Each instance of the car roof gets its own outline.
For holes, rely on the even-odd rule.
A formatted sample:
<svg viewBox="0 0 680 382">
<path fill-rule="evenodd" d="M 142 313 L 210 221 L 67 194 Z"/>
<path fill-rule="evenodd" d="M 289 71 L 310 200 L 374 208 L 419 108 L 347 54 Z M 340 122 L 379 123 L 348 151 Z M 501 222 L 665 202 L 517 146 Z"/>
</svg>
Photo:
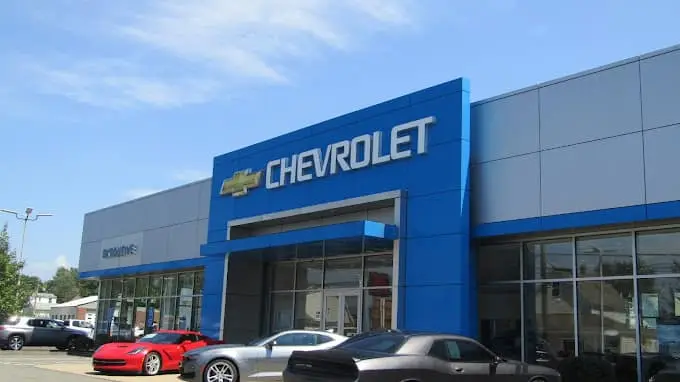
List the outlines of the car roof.
<svg viewBox="0 0 680 382">
<path fill-rule="evenodd" d="M 201 333 L 193 331 L 181 330 L 172 330 L 160 329 L 162 330 L 158 330 L 154 333 L 163 333 L 182 334 L 192 334 L 201 335 Z"/>
<path fill-rule="evenodd" d="M 452 334 L 450 333 L 434 332 L 418 330 L 412 330 L 390 329 L 386 329 L 382 330 L 377 330 L 369 332 L 365 332 L 363 333 L 376 335 L 383 334 L 395 334 L 402 335 L 408 337 L 421 337 L 444 338 L 449 338 L 462 339 L 469 340 L 470 338 L 460 335 Z"/>
</svg>

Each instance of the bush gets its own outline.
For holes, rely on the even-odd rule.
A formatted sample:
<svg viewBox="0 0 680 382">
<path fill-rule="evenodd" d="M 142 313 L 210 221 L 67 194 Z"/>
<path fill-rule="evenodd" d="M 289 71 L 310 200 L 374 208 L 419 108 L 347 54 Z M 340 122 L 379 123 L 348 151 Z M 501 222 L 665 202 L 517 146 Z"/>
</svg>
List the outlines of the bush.
<svg viewBox="0 0 680 382">
<path fill-rule="evenodd" d="M 565 359 L 559 363 L 557 370 L 561 373 L 563 382 L 617 382 L 613 366 L 607 361 L 601 358 L 587 357 L 576 357 Z"/>
</svg>

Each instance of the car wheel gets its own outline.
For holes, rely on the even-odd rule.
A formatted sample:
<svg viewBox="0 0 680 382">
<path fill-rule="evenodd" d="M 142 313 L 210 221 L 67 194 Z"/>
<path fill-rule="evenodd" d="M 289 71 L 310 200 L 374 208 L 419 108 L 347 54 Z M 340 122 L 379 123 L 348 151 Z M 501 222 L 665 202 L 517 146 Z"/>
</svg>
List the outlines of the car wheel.
<svg viewBox="0 0 680 382">
<path fill-rule="evenodd" d="M 8 338 L 8 348 L 11 350 L 15 351 L 19 351 L 23 348 L 24 344 L 24 338 L 21 336 L 17 335 L 13 335 Z"/>
<path fill-rule="evenodd" d="M 203 381 L 206 382 L 238 382 L 239 380 L 238 370 L 237 369 L 233 362 L 225 359 L 218 359 L 209 363 L 204 372 Z"/>
<path fill-rule="evenodd" d="M 143 366 L 142 374 L 151 376 L 156 375 L 160 372 L 162 364 L 160 354 L 154 352 L 150 352 L 145 356 Z"/>
</svg>

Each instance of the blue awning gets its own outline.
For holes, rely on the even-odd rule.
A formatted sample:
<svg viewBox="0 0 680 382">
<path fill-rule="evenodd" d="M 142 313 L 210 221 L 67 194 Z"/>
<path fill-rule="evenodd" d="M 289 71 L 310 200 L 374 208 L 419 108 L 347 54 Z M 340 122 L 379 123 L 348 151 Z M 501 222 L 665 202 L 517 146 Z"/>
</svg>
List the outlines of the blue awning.
<svg viewBox="0 0 680 382">
<path fill-rule="evenodd" d="M 227 253 L 247 251 L 292 245 L 313 242 L 364 237 L 391 240 L 397 239 L 399 230 L 396 226 L 373 221 L 363 220 L 358 221 L 322 226 L 270 234 L 207 244 L 201 246 L 201 256 L 222 256 Z"/>
</svg>

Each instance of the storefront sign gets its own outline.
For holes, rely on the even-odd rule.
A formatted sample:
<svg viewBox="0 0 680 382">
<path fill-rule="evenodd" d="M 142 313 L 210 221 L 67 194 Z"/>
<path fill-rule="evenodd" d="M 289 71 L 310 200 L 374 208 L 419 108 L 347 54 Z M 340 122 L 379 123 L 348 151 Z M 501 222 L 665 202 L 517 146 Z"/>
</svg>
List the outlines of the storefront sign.
<svg viewBox="0 0 680 382">
<path fill-rule="evenodd" d="M 235 172 L 232 177 L 223 181 L 220 193 L 221 196 L 230 195 L 236 197 L 246 195 L 250 189 L 258 187 L 260 184 L 262 171 L 252 172 L 251 169 L 244 170 Z"/>
<path fill-rule="evenodd" d="M 428 117 L 393 127 L 390 133 L 390 142 L 389 147 L 382 148 L 383 139 L 382 130 L 327 145 L 326 149 L 316 148 L 288 157 L 273 160 L 268 163 L 266 169 L 266 189 L 272 189 L 282 187 L 288 184 L 303 182 L 336 174 L 341 171 L 346 172 L 360 169 L 393 161 L 407 159 L 415 155 L 421 155 L 427 153 L 427 129 L 436 122 L 434 117 Z M 417 133 L 414 143 L 410 133 L 414 129 Z"/>
<path fill-rule="evenodd" d="M 137 255 L 137 245 L 133 244 L 123 245 L 115 247 L 103 249 L 102 252 L 102 257 L 105 258 L 123 257 Z"/>
</svg>

